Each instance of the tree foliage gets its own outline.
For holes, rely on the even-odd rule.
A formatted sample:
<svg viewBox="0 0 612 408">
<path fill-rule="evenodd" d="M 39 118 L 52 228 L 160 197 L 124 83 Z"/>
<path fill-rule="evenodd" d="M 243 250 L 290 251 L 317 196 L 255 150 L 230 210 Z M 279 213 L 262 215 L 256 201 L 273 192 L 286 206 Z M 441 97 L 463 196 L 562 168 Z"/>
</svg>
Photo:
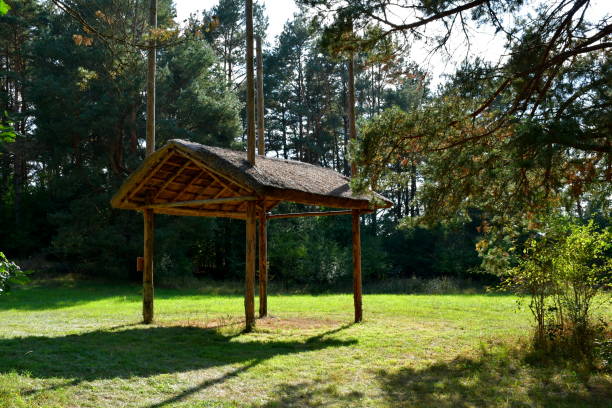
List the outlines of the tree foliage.
<svg viewBox="0 0 612 408">
<path fill-rule="evenodd" d="M 467 61 L 437 93 L 418 108 L 406 112 L 393 108 L 363 126 L 363 146 L 355 150 L 364 169 L 362 184 L 375 185 L 389 176 L 397 162 L 411 165 L 417 157 L 422 160 L 425 183 L 422 198 L 430 219 L 452 216 L 469 207 L 477 207 L 496 214 L 517 215 L 547 211 L 552 207 L 576 205 L 587 195 L 608 196 L 611 178 L 610 101 L 606 88 L 609 81 L 610 16 L 587 19 L 590 3 L 582 0 L 538 4 L 532 13 L 509 22 L 501 14 L 523 10 L 521 1 L 424 2 L 407 0 L 398 2 L 361 0 L 356 2 L 315 0 L 302 2 L 313 7 L 322 26 L 327 47 L 367 51 L 391 37 L 407 47 L 425 39 L 437 49 L 442 49 L 453 35 L 464 35 L 467 42 L 472 40 L 468 29 L 470 24 L 489 24 L 506 37 L 506 56 L 494 64 L 477 60 Z M 437 27 L 442 34 L 437 36 L 426 35 L 425 27 Z"/>
<path fill-rule="evenodd" d="M 21 270 L 21 268 L 13 262 L 8 260 L 4 254 L 5 253 L 0 252 L 0 294 L 10 289 L 12 285 L 17 285 L 22 284 L 27 282 L 27 277 L 25 272 Z"/>
<path fill-rule="evenodd" d="M 273 43 L 264 43 L 266 148 L 269 156 L 305 161 L 350 175 L 350 160 L 359 160 L 361 178 L 354 184 L 375 186 L 395 203 L 393 208 L 362 216 L 365 278 L 459 276 L 483 266 L 500 269 L 513 261 L 507 254 L 512 241 L 549 211 L 562 211 L 585 217 L 608 217 L 610 194 L 608 141 L 610 95 L 606 87 L 610 68 L 605 49 L 577 53 L 559 65 L 557 56 L 580 45 L 604 26 L 574 19 L 588 4 L 570 14 L 575 2 L 561 2 L 515 22 L 492 19 L 504 11 L 520 11 L 521 2 L 398 1 L 307 1 Z M 171 1 L 159 1 L 159 30 L 152 33 L 146 20 L 145 0 L 45 1 L 9 1 L 12 10 L 0 18 L 0 112 L 6 112 L 2 124 L 14 130 L 15 143 L 0 143 L 0 247 L 13 259 L 44 253 L 60 270 L 135 277 L 134 258 L 142 252 L 142 224 L 138 214 L 112 210 L 108 202 L 114 191 L 144 158 L 144 52 L 152 39 L 158 42 L 157 111 L 157 147 L 174 137 L 220 146 L 244 149 L 244 32 L 242 2 L 223 0 L 200 15 L 192 15 L 178 31 Z M 217 278 L 241 278 L 244 265 L 243 224 L 236 220 L 159 217 L 156 228 L 156 269 L 161 277 L 201 275 Z M 350 224 L 345 217 L 271 221 L 269 251 L 271 278 L 286 281 L 329 284 L 350 279 Z M 413 60 L 410 50 L 422 39 L 442 49 L 450 37 L 426 38 L 433 24 L 454 37 L 463 22 L 489 24 L 508 31 L 508 57 L 497 64 L 479 60 L 467 61 L 436 90 L 431 89 L 429 74 Z M 348 139 L 346 55 L 354 56 L 359 143 L 351 146 Z M 529 43 L 538 51 L 553 43 L 542 67 L 530 60 Z M 407 21 L 385 21 L 384 9 L 404 7 Z M 263 36 L 267 25 L 264 6 L 255 6 L 256 30 Z M 276 211 L 310 210 L 306 206 L 285 205 Z M 550 33 L 561 26 L 563 30 L 554 41 Z"/>
</svg>

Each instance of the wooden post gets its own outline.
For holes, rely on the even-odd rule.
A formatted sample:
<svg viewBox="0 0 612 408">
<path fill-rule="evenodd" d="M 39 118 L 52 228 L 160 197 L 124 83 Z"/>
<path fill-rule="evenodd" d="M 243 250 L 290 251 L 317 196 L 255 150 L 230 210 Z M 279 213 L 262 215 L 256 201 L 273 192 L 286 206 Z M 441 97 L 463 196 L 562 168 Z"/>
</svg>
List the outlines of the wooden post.
<svg viewBox="0 0 612 408">
<path fill-rule="evenodd" d="M 262 318 L 267 316 L 267 279 L 268 281 L 267 272 L 267 219 L 265 211 L 262 209 L 259 218 L 259 317 Z"/>
<path fill-rule="evenodd" d="M 255 125 L 254 86 L 254 80 L 253 75 L 254 71 L 253 52 L 253 0 L 246 0 L 245 8 L 246 20 L 246 75 L 247 97 L 247 159 L 251 165 L 255 165 Z"/>
<path fill-rule="evenodd" d="M 258 147 L 258 154 L 265 157 L 264 128 L 264 99 L 263 76 L 263 61 L 261 37 L 257 35 L 256 40 L 257 80 L 257 113 Z"/>
<path fill-rule="evenodd" d="M 255 324 L 254 299 L 255 267 L 256 255 L 256 203 L 252 201 L 248 201 L 246 209 L 246 250 L 245 273 L 245 297 L 244 301 L 245 307 L 245 331 L 248 332 L 252 330 Z"/>
<path fill-rule="evenodd" d="M 362 289 L 361 250 L 360 227 L 360 215 L 359 210 L 353 210 L 352 219 L 352 244 L 353 266 L 353 279 L 354 301 L 354 311 L 355 323 L 362 322 Z"/>
<path fill-rule="evenodd" d="M 154 240 L 154 215 L 152 209 L 146 209 L 143 211 L 144 217 L 144 261 L 143 284 L 143 320 L 146 325 L 152 322 L 154 317 L 154 310 L 153 306 L 154 298 L 153 275 L 153 262 Z"/>
<path fill-rule="evenodd" d="M 146 324 L 152 323 L 154 316 L 154 293 L 153 278 L 154 272 L 153 268 L 154 248 L 154 214 L 152 209 L 147 209 L 143 211 L 144 227 L 144 259 L 143 282 L 143 322 Z M 155 40 L 151 40 L 149 44 L 149 48 L 147 52 L 147 95 L 146 118 L 146 156 L 151 155 L 155 150 L 155 86 L 156 64 L 156 47 Z M 150 0 L 149 7 L 149 28 L 152 32 L 157 26 L 157 0 Z"/>
<path fill-rule="evenodd" d="M 259 245 L 259 318 L 267 317 L 267 220 L 263 202 L 259 218 L 259 237 L 258 241 Z M 256 42 L 257 76 L 257 122 L 258 144 L 258 154 L 265 157 L 264 128 L 264 100 L 263 77 L 263 65 L 262 44 L 261 37 L 257 35 Z"/>
<path fill-rule="evenodd" d="M 359 210 L 352 210 L 352 244 L 353 266 L 354 313 L 355 321 L 357 323 L 362 321 L 362 279 L 361 256 L 360 221 L 360 215 Z M 348 104 L 349 134 L 351 140 L 356 140 L 357 135 L 356 130 L 355 103 L 354 55 L 351 53 L 348 63 Z M 357 175 L 357 167 L 354 159 L 351 163 L 351 174 L 353 178 Z"/>
</svg>

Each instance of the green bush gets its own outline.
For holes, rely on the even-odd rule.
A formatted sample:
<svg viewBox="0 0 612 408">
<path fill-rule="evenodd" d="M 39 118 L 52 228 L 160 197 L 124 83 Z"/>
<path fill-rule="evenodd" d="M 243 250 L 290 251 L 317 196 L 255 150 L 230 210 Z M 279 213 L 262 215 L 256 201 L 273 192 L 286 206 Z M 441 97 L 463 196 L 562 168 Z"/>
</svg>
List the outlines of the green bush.
<svg viewBox="0 0 612 408">
<path fill-rule="evenodd" d="M 529 295 L 529 307 L 535 319 L 534 347 L 537 351 L 549 354 L 561 354 L 587 362 L 591 365 L 606 352 L 599 345 L 610 343 L 606 341 L 607 322 L 597 321 L 594 314 L 596 299 L 600 298 L 609 303 L 610 273 L 612 269 L 612 261 L 610 254 L 612 247 L 612 232 L 608 229 L 598 230 L 592 221 L 585 225 L 569 220 L 553 220 L 542 231 L 526 240 L 518 265 L 510 270 L 504 283 L 505 287 Z M 596 350 L 601 350 L 598 356 Z"/>
<path fill-rule="evenodd" d="M 28 279 L 27 280 L 26 272 L 22 271 L 18 265 L 11 261 L 7 259 L 3 252 L 0 252 L 0 294 L 10 289 L 14 285 L 27 283 Z"/>
</svg>

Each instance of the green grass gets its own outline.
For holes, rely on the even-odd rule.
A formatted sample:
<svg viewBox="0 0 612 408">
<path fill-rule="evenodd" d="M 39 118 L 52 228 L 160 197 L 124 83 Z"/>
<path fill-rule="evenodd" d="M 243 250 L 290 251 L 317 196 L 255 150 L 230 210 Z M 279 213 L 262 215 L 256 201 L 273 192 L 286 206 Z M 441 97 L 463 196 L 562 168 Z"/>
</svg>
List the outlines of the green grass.
<svg viewBox="0 0 612 408">
<path fill-rule="evenodd" d="M 569 368 L 529 366 L 521 356 L 520 344 L 529 334 L 529 312 L 517 310 L 515 297 L 487 295 L 365 295 L 363 324 L 352 324 L 352 296 L 343 294 L 319 295 L 271 295 L 269 301 L 270 318 L 258 321 L 255 333 L 240 333 L 243 301 L 239 295 L 216 295 L 214 290 L 156 290 L 156 324 L 141 325 L 140 290 L 136 285 L 66 282 L 34 285 L 0 297 L 0 407 L 360 407 L 607 407 L 612 395 L 612 377 L 600 373 L 587 379 Z"/>
</svg>

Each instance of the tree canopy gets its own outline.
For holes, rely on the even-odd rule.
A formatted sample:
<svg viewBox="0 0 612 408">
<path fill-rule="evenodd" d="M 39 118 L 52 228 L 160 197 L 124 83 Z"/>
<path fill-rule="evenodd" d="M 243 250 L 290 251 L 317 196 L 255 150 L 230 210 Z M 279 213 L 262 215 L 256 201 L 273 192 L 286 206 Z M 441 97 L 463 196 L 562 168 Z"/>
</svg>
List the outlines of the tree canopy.
<svg viewBox="0 0 612 408">
<path fill-rule="evenodd" d="M 533 5 L 520 1 L 300 0 L 301 11 L 288 21 L 278 38 L 264 43 L 265 134 L 267 155 L 308 162 L 350 175 L 350 160 L 357 160 L 360 168 L 356 186 L 372 185 L 394 202 L 394 208 L 363 216 L 365 278 L 460 275 L 494 262 L 492 248 L 503 255 L 511 244 L 503 240 L 537 228 L 545 214 L 564 213 L 608 224 L 611 192 L 610 17 L 592 9 L 592 2 L 561 0 Z M 159 30 L 151 31 L 146 21 L 147 1 L 114 0 L 6 0 L 10 10 L 0 18 L 0 104 L 3 138 L 15 141 L 0 144 L 0 247 L 10 258 L 42 255 L 63 270 L 129 276 L 142 247 L 140 217 L 109 208 L 109 197 L 144 158 L 145 122 L 145 53 L 152 35 L 158 43 L 157 146 L 174 137 L 212 145 L 244 149 L 244 17 L 240 0 L 223 0 L 179 26 L 171 0 L 159 1 Z M 270 271 L 272 279 L 303 282 L 335 282 L 350 278 L 350 224 L 341 218 L 276 221 L 270 225 Z M 243 226 L 237 221 L 159 217 L 156 268 L 160 277 L 194 273 L 217 278 L 238 276 L 244 258 L 241 247 Z M 473 31 L 478 25 L 496 30 L 505 45 L 500 59 L 468 58 L 442 80 L 436 80 L 418 58 L 417 47 L 440 53 L 448 52 L 453 42 L 478 43 Z M 358 142 L 349 143 L 348 58 L 355 60 L 355 90 Z M 264 6 L 255 4 L 255 27 L 264 40 L 268 23 Z M 288 204 L 279 210 L 305 210 Z"/>
</svg>

